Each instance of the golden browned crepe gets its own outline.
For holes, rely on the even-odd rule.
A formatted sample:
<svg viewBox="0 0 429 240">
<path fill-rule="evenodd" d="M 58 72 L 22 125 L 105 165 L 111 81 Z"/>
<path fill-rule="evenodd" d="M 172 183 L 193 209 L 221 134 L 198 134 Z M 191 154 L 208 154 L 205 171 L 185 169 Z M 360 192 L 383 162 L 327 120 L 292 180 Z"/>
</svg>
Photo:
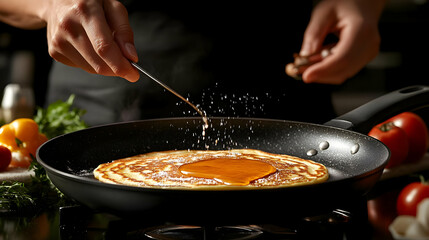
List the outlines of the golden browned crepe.
<svg viewBox="0 0 429 240">
<path fill-rule="evenodd" d="M 222 190 L 227 189 L 265 187 L 285 187 L 314 184 L 323 182 L 327 180 L 329 176 L 327 168 L 321 164 L 311 161 L 287 155 L 274 154 L 252 149 L 237 149 L 233 150 L 183 150 L 156 152 L 148 153 L 122 159 L 99 165 L 94 171 L 94 177 L 103 182 L 117 184 L 141 187 L 162 188 L 197 189 L 217 189 Z M 246 184 L 237 184 L 233 181 L 229 182 L 220 180 L 223 176 L 217 177 L 196 177 L 188 174 L 180 168 L 187 166 L 192 166 L 192 164 L 209 162 L 212 160 L 223 160 L 226 162 L 233 162 L 248 161 L 237 168 L 241 171 L 238 175 L 246 173 L 252 177 Z M 253 171 L 246 169 L 249 160 L 258 161 L 266 166 L 259 167 L 260 168 L 265 167 L 265 172 L 261 173 L 260 176 L 255 175 L 255 168 Z M 230 166 L 224 164 L 219 167 L 227 171 Z M 270 172 L 267 166 L 272 168 Z"/>
</svg>

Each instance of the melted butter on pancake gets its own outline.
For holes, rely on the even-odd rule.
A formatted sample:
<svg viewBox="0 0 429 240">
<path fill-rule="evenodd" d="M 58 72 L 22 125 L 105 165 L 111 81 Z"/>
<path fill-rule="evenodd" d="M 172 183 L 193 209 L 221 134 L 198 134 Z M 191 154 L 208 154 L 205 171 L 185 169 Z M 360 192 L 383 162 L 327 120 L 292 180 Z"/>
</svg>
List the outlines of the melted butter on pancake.
<svg viewBox="0 0 429 240">
<path fill-rule="evenodd" d="M 326 181 L 329 175 L 326 167 L 313 161 L 282 154 L 274 154 L 252 149 L 236 149 L 234 150 L 179 150 L 148 153 L 126 158 L 99 165 L 94 171 L 94 177 L 103 182 L 141 187 L 162 188 L 197 189 L 236 189 L 284 187 L 313 184 Z"/>
<path fill-rule="evenodd" d="M 180 172 L 188 176 L 214 179 L 228 185 L 233 185 L 244 186 L 249 184 L 250 182 L 276 172 L 276 169 L 272 165 L 261 161 L 233 158 L 220 158 L 216 159 L 212 159 L 199 161 L 183 165 L 179 167 Z"/>
</svg>

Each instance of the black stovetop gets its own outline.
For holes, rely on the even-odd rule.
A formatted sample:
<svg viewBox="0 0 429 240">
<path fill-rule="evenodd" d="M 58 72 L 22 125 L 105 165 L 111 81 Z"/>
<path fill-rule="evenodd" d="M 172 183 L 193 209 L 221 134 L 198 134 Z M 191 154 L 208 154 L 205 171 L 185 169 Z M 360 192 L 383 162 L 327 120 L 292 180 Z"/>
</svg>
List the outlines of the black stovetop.
<svg viewBox="0 0 429 240">
<path fill-rule="evenodd" d="M 126 219 L 103 213 L 95 213 L 84 207 L 76 206 L 62 207 L 59 211 L 59 226 L 61 239 L 139 239 L 152 239 L 171 240 L 182 239 L 191 240 L 196 239 L 217 240 L 272 239 L 281 240 L 292 239 L 342 239 L 370 239 L 369 231 L 364 230 L 369 228 L 367 220 L 366 200 L 360 206 L 353 209 L 335 209 L 319 215 L 290 219 L 286 216 L 276 216 L 274 221 L 242 225 L 225 225 L 220 221 L 202 225 L 155 220 L 150 216 L 143 215 L 132 219 Z"/>
<path fill-rule="evenodd" d="M 214 240 L 261 239 L 268 240 L 273 239 L 277 240 L 314 239 L 348 240 L 353 239 L 371 239 L 371 228 L 368 222 L 366 198 L 346 205 L 338 209 L 324 210 L 312 216 L 300 217 L 291 217 L 284 213 L 273 212 L 272 217 L 255 222 L 243 224 L 239 222 L 233 224 L 227 219 L 241 219 L 234 216 L 227 216 L 223 219 L 219 219 L 203 224 L 197 219 L 191 219 L 192 223 L 184 220 L 169 221 L 170 216 L 155 216 L 148 214 L 142 214 L 133 218 L 123 218 L 107 213 L 94 211 L 80 205 L 61 207 L 55 211 L 44 212 L 36 216 L 27 217 L 16 214 L 0 217 L 0 239 L 12 239 L 16 240 L 25 239 L 80 239 L 108 239 L 122 240 L 151 239 L 173 240 L 182 239 L 191 240 L 195 239 Z"/>
</svg>

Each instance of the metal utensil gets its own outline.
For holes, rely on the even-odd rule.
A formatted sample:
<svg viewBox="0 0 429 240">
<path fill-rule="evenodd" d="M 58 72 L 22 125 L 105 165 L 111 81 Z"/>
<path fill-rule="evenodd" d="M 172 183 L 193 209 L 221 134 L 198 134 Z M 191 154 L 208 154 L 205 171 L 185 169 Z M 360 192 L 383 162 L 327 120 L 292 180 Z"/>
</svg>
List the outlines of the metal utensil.
<svg viewBox="0 0 429 240">
<path fill-rule="evenodd" d="M 164 83 L 149 73 L 136 63 L 135 62 L 131 62 L 131 66 L 132 65 L 142 73 L 144 74 L 151 79 L 178 97 L 182 100 L 184 101 L 197 111 L 199 115 L 201 115 L 205 124 L 208 125 L 206 115 L 206 113 L 193 104 L 188 100 L 175 91 Z"/>
</svg>

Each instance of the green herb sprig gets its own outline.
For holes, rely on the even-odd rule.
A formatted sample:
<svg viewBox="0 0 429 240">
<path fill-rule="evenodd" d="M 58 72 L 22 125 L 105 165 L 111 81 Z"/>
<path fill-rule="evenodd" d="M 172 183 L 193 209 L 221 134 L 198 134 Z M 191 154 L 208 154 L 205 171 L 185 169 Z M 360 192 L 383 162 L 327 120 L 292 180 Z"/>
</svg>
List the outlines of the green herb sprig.
<svg viewBox="0 0 429 240">
<path fill-rule="evenodd" d="M 38 107 L 36 115 L 34 118 L 35 122 L 39 125 L 39 131 L 45 134 L 48 138 L 48 139 L 64 134 L 87 128 L 86 123 L 80 118 L 85 114 L 85 110 L 76 108 L 72 108 L 73 100 L 74 102 L 75 95 L 71 95 L 66 102 L 58 101 L 51 104 L 45 109 Z"/>
<path fill-rule="evenodd" d="M 24 183 L 19 182 L 15 182 L 3 181 L 0 188 L 0 210 L 5 211 L 21 209 L 25 208 L 26 210 L 29 206 L 33 206 L 35 202 L 34 201 L 33 197 L 29 195 L 29 190 Z"/>
</svg>

